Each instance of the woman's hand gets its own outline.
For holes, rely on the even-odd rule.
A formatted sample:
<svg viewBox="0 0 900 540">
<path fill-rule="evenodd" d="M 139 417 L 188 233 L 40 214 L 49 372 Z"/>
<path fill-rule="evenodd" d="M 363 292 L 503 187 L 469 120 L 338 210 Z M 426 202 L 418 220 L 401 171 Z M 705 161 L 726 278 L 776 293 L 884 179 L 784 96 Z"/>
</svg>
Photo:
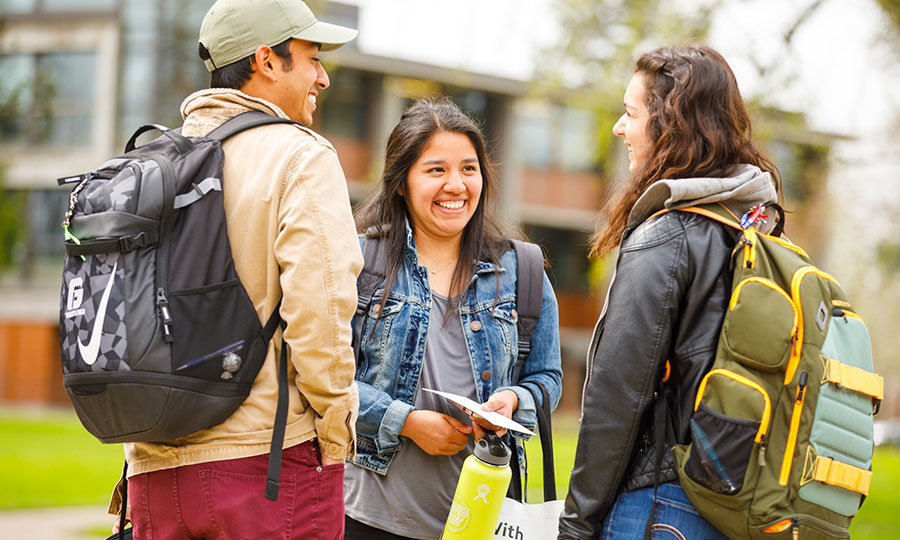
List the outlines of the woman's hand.
<svg viewBox="0 0 900 540">
<path fill-rule="evenodd" d="M 504 416 L 510 419 L 517 408 L 518 404 L 518 396 L 511 390 L 503 390 L 493 394 L 485 403 L 481 404 L 481 410 L 495 412 Z M 488 429 L 495 432 L 499 436 L 503 436 L 508 430 L 494 425 L 479 417 L 472 415 L 473 425 L 476 441 L 484 436 L 484 429 Z"/>
<path fill-rule="evenodd" d="M 413 440 L 422 450 L 431 455 L 454 455 L 466 447 L 469 434 L 473 433 L 473 427 L 469 426 L 450 416 L 435 411 L 425 410 L 413 410 L 408 415 L 400 434 Z"/>
<path fill-rule="evenodd" d="M 120 529 L 120 518 L 118 517 L 117 516 L 111 530 L 113 535 L 119 533 Z M 125 519 L 127 520 L 125 522 L 126 526 L 130 524 L 130 520 Z"/>
</svg>

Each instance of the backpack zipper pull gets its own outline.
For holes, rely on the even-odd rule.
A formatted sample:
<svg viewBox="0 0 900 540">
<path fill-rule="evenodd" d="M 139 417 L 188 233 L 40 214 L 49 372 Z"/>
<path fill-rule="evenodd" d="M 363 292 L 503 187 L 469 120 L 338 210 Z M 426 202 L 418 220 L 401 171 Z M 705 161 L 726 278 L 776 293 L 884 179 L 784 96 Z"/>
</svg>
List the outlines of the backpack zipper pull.
<svg viewBox="0 0 900 540">
<path fill-rule="evenodd" d="M 759 445 L 758 452 L 758 463 L 759 467 L 764 467 L 766 463 L 765 457 L 766 455 L 766 446 L 765 435 L 762 435 Z"/>
<path fill-rule="evenodd" d="M 173 322 L 170 313 L 167 299 L 165 295 L 165 291 L 161 286 L 157 291 L 157 296 L 156 301 L 163 324 L 164 338 L 165 341 L 170 343 L 174 341 L 172 333 L 172 324 Z"/>
<path fill-rule="evenodd" d="M 805 396 L 805 392 L 808 382 L 808 373 L 805 371 L 801 372 L 798 383 L 798 387 L 796 399 L 797 402 L 802 402 Z"/>
<path fill-rule="evenodd" d="M 70 241 L 76 245 L 82 245 L 79 239 L 71 233 L 69 225 L 63 225 L 64 233 L 65 240 Z M 86 257 L 84 255 L 80 255 L 82 261 L 86 261 Z"/>
<path fill-rule="evenodd" d="M 795 518 L 796 519 L 792 519 L 792 527 L 791 525 L 792 533 L 792 539 L 794 540 L 798 540 L 799 538 L 799 523 L 797 519 Z"/>
<path fill-rule="evenodd" d="M 62 181 L 70 182 L 79 181 L 79 183 L 72 191 L 69 196 L 68 203 L 68 208 L 61 225 L 64 230 L 65 239 L 71 241 L 77 245 L 81 244 L 80 240 L 71 233 L 70 228 L 71 220 L 75 211 L 75 207 L 78 201 L 78 196 L 80 192 L 90 180 L 94 177 L 94 173 L 86 173 L 86 174 L 66 179 L 60 179 L 60 185 L 64 185 Z M 86 256 L 80 255 L 82 261 L 86 261 Z"/>
</svg>

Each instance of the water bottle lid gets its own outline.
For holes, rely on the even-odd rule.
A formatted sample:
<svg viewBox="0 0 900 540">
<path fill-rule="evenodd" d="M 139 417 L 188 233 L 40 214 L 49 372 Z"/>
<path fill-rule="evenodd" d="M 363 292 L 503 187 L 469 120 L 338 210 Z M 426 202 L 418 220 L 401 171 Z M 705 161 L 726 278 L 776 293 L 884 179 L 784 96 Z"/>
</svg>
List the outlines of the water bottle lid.
<svg viewBox="0 0 900 540">
<path fill-rule="evenodd" d="M 511 454 L 509 449 L 498 436 L 491 432 L 487 432 L 484 437 L 476 443 L 474 451 L 474 456 L 480 461 L 488 465 L 496 467 L 504 467 L 509 465 Z"/>
</svg>

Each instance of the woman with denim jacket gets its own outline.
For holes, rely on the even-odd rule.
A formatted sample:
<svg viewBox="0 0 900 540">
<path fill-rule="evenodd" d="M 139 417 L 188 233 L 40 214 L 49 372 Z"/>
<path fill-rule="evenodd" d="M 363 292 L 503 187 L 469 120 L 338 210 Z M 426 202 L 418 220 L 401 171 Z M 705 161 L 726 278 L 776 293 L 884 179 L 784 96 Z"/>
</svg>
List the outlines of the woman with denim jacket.
<svg viewBox="0 0 900 540">
<path fill-rule="evenodd" d="M 532 382 L 544 385 L 554 408 L 562 391 L 557 305 L 549 279 L 543 275 L 542 308 L 529 356 L 511 379 L 517 355 L 516 256 L 491 205 L 498 185 L 481 133 L 472 120 L 448 100 L 415 102 L 404 114 L 387 141 L 385 168 L 379 188 L 357 214 L 358 229 L 379 236 L 384 245 L 386 278 L 373 295 L 368 314 L 362 318 L 356 376 L 360 397 L 356 456 L 345 473 L 346 539 L 437 539 L 442 532 L 462 464 L 485 428 L 494 428 L 482 420 L 472 421 L 459 409 L 424 388 L 464 395 L 528 427 L 535 427 L 537 403 L 521 384 Z"/>
</svg>

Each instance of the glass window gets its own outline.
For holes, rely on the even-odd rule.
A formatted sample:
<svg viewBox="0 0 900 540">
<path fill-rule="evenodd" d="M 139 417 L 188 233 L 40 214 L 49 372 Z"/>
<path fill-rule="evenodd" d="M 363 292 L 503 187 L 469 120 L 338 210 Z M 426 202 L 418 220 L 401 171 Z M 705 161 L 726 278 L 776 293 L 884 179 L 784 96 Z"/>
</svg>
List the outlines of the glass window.
<svg viewBox="0 0 900 540">
<path fill-rule="evenodd" d="M 359 29 L 359 10 L 358 6 L 329 1 L 323 6 L 314 4 L 311 6 L 319 20 L 355 29 Z M 344 45 L 344 47 L 352 48 L 356 48 L 356 39 Z"/>
<path fill-rule="evenodd" d="M 0 14 L 7 13 L 29 13 L 37 11 L 70 13 L 111 11 L 116 10 L 119 0 L 0 0 Z"/>
<path fill-rule="evenodd" d="M 588 292 L 589 288 L 587 279 L 589 260 L 585 256 L 585 247 L 588 242 L 588 234 L 582 231 L 552 228 L 532 225 L 525 225 L 525 231 L 530 240 L 542 246 L 545 252 L 551 268 L 549 276 L 555 289 L 560 292 Z"/>
<path fill-rule="evenodd" d="M 47 105 L 37 104 L 42 113 L 38 119 L 40 131 L 45 138 L 42 142 L 54 146 L 76 146 L 89 144 L 91 132 L 95 73 L 95 53 L 58 53 L 37 56 L 37 71 L 39 79 L 45 80 L 47 94 L 35 96 L 47 101 Z"/>
<path fill-rule="evenodd" d="M 488 99 L 484 92 L 477 90 L 466 90 L 454 88 L 450 90 L 449 95 L 452 100 L 465 112 L 472 117 L 484 123 L 488 115 L 487 110 Z"/>
<path fill-rule="evenodd" d="M 366 138 L 368 127 L 368 105 L 370 101 L 368 89 L 374 86 L 374 81 L 371 75 L 352 70 L 337 68 L 331 74 L 331 86 L 319 97 L 322 101 L 321 110 L 322 131 L 331 135 L 343 136 L 362 141 Z"/>
<path fill-rule="evenodd" d="M 26 207 L 28 227 L 27 237 L 28 248 L 33 255 L 40 257 L 60 257 L 65 253 L 63 231 L 61 224 L 67 208 L 69 191 L 61 188 L 57 190 L 46 190 L 42 189 L 28 190 Z"/>
<path fill-rule="evenodd" d="M 587 111 L 567 107 L 563 109 L 562 120 L 563 128 L 560 134 L 562 143 L 559 148 L 561 152 L 561 161 L 564 169 L 572 171 L 586 171 L 594 169 L 594 158 L 596 143 L 594 116 Z"/>
<path fill-rule="evenodd" d="M 156 61 L 157 35 L 156 30 L 158 25 L 146 23 L 157 19 L 156 2 L 125 0 L 122 7 L 122 18 L 123 22 L 121 58 L 119 71 L 120 81 L 117 135 L 117 142 L 124 144 L 133 131 L 142 124 L 163 121 L 156 116 L 154 99 L 157 95 L 154 82 L 154 74 L 158 72 Z"/>
<path fill-rule="evenodd" d="M 551 165 L 551 135 L 552 129 L 551 116 L 547 107 L 539 106 L 521 106 L 516 119 L 515 142 L 516 153 L 521 156 L 524 164 L 535 168 L 544 169 Z"/>
<path fill-rule="evenodd" d="M 33 99 L 33 94 L 30 90 L 31 82 L 34 78 L 34 58 L 30 55 L 0 55 L 0 70 L 4 75 L 0 79 L 0 134 L 0 141 L 6 143 L 24 141 L 24 135 L 26 127 L 25 116 L 20 112 L 30 110 Z"/>
<path fill-rule="evenodd" d="M 54 12 L 84 12 L 111 11 L 117 7 L 118 0 L 43 0 L 41 2 L 43 11 Z"/>
<path fill-rule="evenodd" d="M 84 146 L 90 144 L 96 56 L 93 52 L 16 55 L 0 56 L 0 67 L 4 73 L 9 73 L 0 84 L 0 101 L 4 110 L 3 121 L 0 128 L 3 144 L 35 144 L 53 146 Z"/>
<path fill-rule="evenodd" d="M 0 14 L 7 13 L 11 14 L 14 13 L 25 13 L 34 11 L 37 0 L 0 0 Z"/>
<path fill-rule="evenodd" d="M 18 218 L 11 237 L 12 246 L 2 246 L 5 252 L 2 256 L 12 257 L 8 261 L 21 266 L 25 275 L 30 276 L 35 263 L 49 262 L 60 263 L 65 252 L 64 236 L 61 225 L 68 203 L 69 189 L 22 189 L 0 190 L 0 195 L 6 200 L 16 201 L 18 207 L 13 212 Z M 6 212 L 11 209 L 7 205 Z"/>
</svg>

